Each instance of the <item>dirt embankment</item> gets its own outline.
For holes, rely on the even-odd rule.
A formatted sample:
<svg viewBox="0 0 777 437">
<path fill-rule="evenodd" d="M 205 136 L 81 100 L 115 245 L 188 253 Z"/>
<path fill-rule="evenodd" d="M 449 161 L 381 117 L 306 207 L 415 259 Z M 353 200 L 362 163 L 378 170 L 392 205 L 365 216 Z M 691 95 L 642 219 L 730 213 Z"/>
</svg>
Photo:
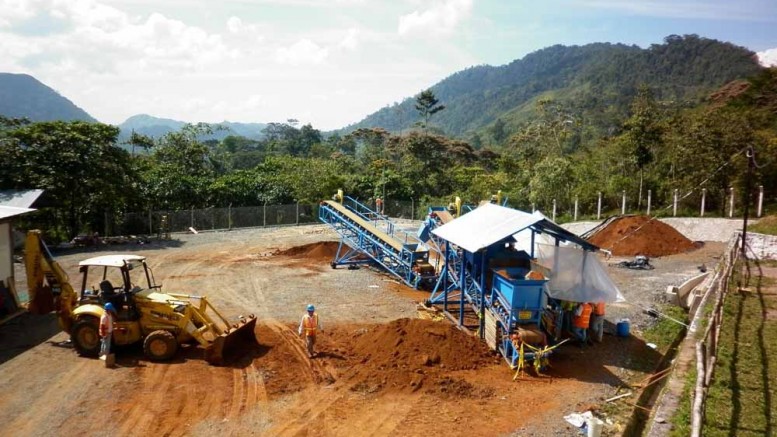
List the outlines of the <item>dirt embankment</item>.
<svg viewBox="0 0 777 437">
<path fill-rule="evenodd" d="M 671 226 L 648 216 L 625 216 L 612 221 L 589 238 L 590 242 L 604 249 L 610 250 L 615 256 L 630 256 L 643 255 L 651 257 L 659 257 L 687 252 L 698 248 L 695 244 Z"/>
</svg>

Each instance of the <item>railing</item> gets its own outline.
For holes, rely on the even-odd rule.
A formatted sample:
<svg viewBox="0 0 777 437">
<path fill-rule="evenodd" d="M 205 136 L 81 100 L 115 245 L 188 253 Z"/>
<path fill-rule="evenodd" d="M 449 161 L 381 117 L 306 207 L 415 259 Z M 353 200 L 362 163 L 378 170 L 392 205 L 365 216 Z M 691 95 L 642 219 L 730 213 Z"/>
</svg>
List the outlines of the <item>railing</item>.
<svg viewBox="0 0 777 437">
<path fill-rule="evenodd" d="M 708 323 L 703 336 L 696 344 L 696 358 L 697 374 L 692 403 L 691 432 L 692 437 L 700 437 L 704 419 L 704 406 L 715 368 L 717 357 L 717 350 L 721 327 L 723 322 L 723 305 L 727 295 L 732 271 L 738 259 L 741 248 L 741 233 L 736 233 L 729 244 L 723 266 L 716 274 L 706 296 L 715 296 L 715 302 L 714 307 L 708 319 Z M 698 327 L 692 324 L 690 330 L 691 335 Z M 704 311 L 704 302 L 701 303 L 698 311 Z"/>
</svg>

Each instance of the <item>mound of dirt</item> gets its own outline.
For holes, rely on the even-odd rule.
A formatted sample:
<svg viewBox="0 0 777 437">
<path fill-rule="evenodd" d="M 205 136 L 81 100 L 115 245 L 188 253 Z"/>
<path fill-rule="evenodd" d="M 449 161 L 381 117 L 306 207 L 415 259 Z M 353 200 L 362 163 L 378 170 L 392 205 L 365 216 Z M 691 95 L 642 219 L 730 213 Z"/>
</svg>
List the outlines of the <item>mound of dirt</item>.
<svg viewBox="0 0 777 437">
<path fill-rule="evenodd" d="M 329 241 L 319 242 L 293 247 L 285 250 L 277 250 L 272 254 L 276 256 L 285 256 L 298 258 L 302 258 L 326 261 L 331 261 L 337 252 L 339 246 L 339 242 Z"/>
<path fill-rule="evenodd" d="M 387 324 L 377 326 L 363 332 L 354 341 L 349 355 L 359 358 L 355 380 L 359 380 L 351 390 L 366 392 L 374 392 L 384 390 L 415 391 L 426 385 L 427 391 L 440 392 L 440 383 L 447 372 L 458 370 L 474 370 L 494 363 L 493 356 L 484 344 L 475 337 L 468 335 L 449 323 L 418 319 L 400 319 Z M 452 387 L 450 391 L 477 391 L 465 389 L 469 387 Z M 451 385 L 448 380 L 443 386 Z"/>
<path fill-rule="evenodd" d="M 670 225 L 646 216 L 626 216 L 615 220 L 588 239 L 590 242 L 604 249 L 610 250 L 615 256 L 630 256 L 643 255 L 651 257 L 658 257 L 687 252 L 696 248 L 693 242 L 687 238 Z"/>
</svg>

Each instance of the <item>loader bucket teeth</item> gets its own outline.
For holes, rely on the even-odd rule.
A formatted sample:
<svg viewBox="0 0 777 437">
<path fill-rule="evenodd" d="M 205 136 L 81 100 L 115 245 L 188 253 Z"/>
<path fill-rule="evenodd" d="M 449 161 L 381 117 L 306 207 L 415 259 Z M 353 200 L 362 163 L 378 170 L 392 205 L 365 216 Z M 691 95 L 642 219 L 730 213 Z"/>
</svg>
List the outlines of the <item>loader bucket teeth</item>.
<svg viewBox="0 0 777 437">
<path fill-rule="evenodd" d="M 257 343 L 254 332 L 257 319 L 252 315 L 247 319 L 243 319 L 227 332 L 217 337 L 209 346 L 205 348 L 205 360 L 209 363 L 215 365 L 221 365 L 233 358 L 240 355 L 240 352 L 255 347 Z"/>
</svg>

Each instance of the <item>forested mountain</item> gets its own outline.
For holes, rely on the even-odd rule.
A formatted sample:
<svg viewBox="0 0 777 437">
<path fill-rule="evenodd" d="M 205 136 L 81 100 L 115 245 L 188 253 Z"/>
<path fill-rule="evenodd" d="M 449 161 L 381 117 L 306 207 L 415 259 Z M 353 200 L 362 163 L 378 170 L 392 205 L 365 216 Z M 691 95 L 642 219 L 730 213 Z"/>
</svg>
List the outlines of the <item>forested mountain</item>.
<svg viewBox="0 0 777 437">
<path fill-rule="evenodd" d="M 77 120 L 84 121 L 96 121 L 93 117 L 54 90 L 31 76 L 23 74 L 0 73 L 0 115 L 10 118 L 26 118 L 32 121 L 51 121 L 56 120 L 73 121 Z"/>
<path fill-rule="evenodd" d="M 179 130 L 188 123 L 171 119 L 159 118 L 144 114 L 140 114 L 129 118 L 118 126 L 120 129 L 119 141 L 123 142 L 129 139 L 132 132 L 154 138 L 159 138 L 168 133 Z M 236 123 L 225 121 L 224 122 L 213 125 L 215 129 L 212 134 L 207 135 L 202 138 L 204 140 L 212 139 L 221 140 L 230 135 L 244 137 L 255 140 L 262 138 L 262 130 L 268 125 L 261 123 Z M 220 125 L 222 128 L 215 128 Z"/>
<path fill-rule="evenodd" d="M 681 36 L 673 35 L 647 49 L 620 44 L 600 43 L 569 47 L 557 45 L 540 50 L 503 66 L 477 66 L 455 73 L 430 88 L 446 109 L 434 117 L 432 125 L 446 134 L 471 139 L 474 133 L 486 139 L 495 121 L 500 120 L 502 132 L 496 143 L 518 130 L 522 123 L 534 115 L 535 102 L 540 98 L 550 98 L 571 113 L 575 113 L 589 128 L 588 136 L 599 137 L 618 129 L 640 85 L 649 85 L 658 101 L 684 102 L 689 106 L 699 103 L 708 93 L 732 80 L 754 75 L 760 68 L 754 52 L 732 44 L 691 35 Z M 419 119 L 414 98 L 409 98 L 399 104 L 381 109 L 358 123 L 344 128 L 345 132 L 366 127 L 381 127 L 393 133 L 412 128 Z"/>
</svg>

